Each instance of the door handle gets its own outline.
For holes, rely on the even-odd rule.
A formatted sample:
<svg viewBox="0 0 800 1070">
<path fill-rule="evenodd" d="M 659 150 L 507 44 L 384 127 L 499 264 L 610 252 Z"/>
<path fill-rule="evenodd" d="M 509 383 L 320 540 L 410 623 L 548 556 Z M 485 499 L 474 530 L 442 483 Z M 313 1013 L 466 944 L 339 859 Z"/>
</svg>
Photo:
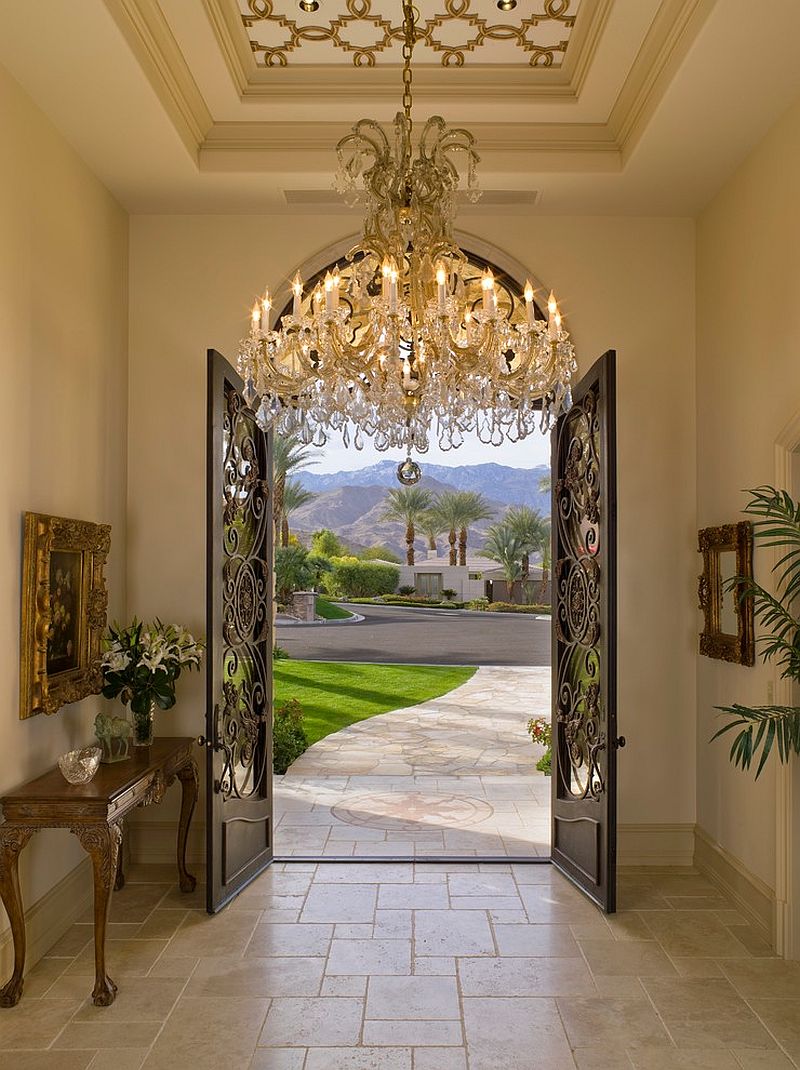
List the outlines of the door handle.
<svg viewBox="0 0 800 1070">
<path fill-rule="evenodd" d="M 613 740 L 613 745 L 615 749 L 623 749 L 626 745 L 626 736 L 622 735 Z"/>
<path fill-rule="evenodd" d="M 196 738 L 196 742 L 199 746 L 208 748 L 210 749 L 213 745 L 211 740 L 206 738 L 204 735 L 200 735 Z"/>
<path fill-rule="evenodd" d="M 199 746 L 209 749 L 215 749 L 215 738 L 217 738 L 219 718 L 219 705 L 217 704 L 214 709 L 214 721 L 213 721 L 215 737 L 209 738 L 202 734 L 196 737 L 196 741 Z"/>
</svg>

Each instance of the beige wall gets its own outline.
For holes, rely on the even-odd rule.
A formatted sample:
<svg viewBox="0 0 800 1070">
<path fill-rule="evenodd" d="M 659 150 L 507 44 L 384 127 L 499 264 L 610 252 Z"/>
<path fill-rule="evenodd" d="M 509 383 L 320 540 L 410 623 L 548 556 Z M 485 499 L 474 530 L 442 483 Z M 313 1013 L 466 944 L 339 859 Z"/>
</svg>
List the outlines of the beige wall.
<svg viewBox="0 0 800 1070">
<path fill-rule="evenodd" d="M 558 218 L 475 215 L 465 220 L 464 227 L 516 257 L 559 293 L 585 369 L 608 347 L 619 353 L 620 729 L 630 741 L 620 761 L 620 821 L 624 823 L 690 823 L 694 821 L 695 645 L 694 576 L 695 572 L 694 223 L 679 219 Z M 233 360 L 253 296 L 268 282 L 274 288 L 302 261 L 350 232 L 351 219 L 285 215 L 272 217 L 228 216 L 136 217 L 131 220 L 131 356 L 129 448 L 129 606 L 141 615 L 161 614 L 203 631 L 205 587 L 205 350 L 213 345 Z M 178 708 L 165 716 L 177 730 L 196 733 L 203 728 L 203 683 L 196 677 L 181 682 Z"/>
<path fill-rule="evenodd" d="M 3 506 L 0 534 L 0 611 L 4 625 L 0 656 L 0 793 L 51 767 L 59 753 L 92 740 L 91 724 L 100 700 L 89 700 L 67 707 L 54 716 L 18 720 L 21 513 L 31 510 L 112 523 L 112 550 L 108 571 L 112 614 L 125 611 L 125 544 L 127 344 L 127 216 L 17 86 L 0 68 L 0 128 L 4 134 L 0 167 L 0 378 L 4 400 L 0 431 L 0 500 Z M 21 874 L 26 903 L 32 905 L 83 858 L 81 849 L 70 833 L 54 831 L 38 835 L 23 855 Z M 7 925 L 0 907 L 0 938 Z"/>
<path fill-rule="evenodd" d="M 746 498 L 742 490 L 775 481 L 774 443 L 784 426 L 800 412 L 800 230 L 796 196 L 800 185 L 800 103 L 775 126 L 761 145 L 752 153 L 699 219 L 697 239 L 697 287 L 698 523 L 702 527 L 737 520 Z M 775 888 L 775 779 L 772 767 L 757 782 L 730 767 L 725 743 L 707 744 L 717 724 L 714 706 L 734 703 L 763 704 L 768 701 L 767 686 L 773 674 L 769 667 L 743 668 L 699 658 L 698 663 L 698 824 L 769 886 Z M 766 583 L 772 560 L 763 553 L 756 557 L 756 577 Z"/>
</svg>

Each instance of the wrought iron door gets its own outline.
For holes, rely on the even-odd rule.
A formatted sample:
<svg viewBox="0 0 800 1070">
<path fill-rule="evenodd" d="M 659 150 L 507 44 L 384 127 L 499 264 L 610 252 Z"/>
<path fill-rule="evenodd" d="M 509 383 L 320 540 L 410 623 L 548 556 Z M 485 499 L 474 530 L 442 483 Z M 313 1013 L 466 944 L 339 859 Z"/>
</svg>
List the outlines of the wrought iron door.
<svg viewBox="0 0 800 1070">
<path fill-rule="evenodd" d="M 207 624 L 207 699 L 205 744 L 207 749 L 207 910 L 214 914 L 271 862 L 273 851 L 272 793 L 272 709 L 273 545 L 271 436 L 261 431 L 243 398 L 241 380 L 220 353 L 209 351 L 208 371 Z"/>
<path fill-rule="evenodd" d="M 625 742 L 616 738 L 616 481 L 615 458 L 615 353 L 610 351 L 597 361 L 577 387 L 572 408 L 559 419 L 552 440 L 553 557 L 553 680 L 552 703 L 553 749 L 552 860 L 557 867 L 607 912 L 615 911 L 616 869 L 616 748 Z"/>
</svg>

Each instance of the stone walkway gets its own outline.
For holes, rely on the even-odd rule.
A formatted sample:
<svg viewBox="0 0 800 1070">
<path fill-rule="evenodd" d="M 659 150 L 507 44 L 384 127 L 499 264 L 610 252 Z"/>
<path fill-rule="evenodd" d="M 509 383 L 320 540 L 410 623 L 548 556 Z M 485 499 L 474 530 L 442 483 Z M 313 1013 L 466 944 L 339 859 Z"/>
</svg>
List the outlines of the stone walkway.
<svg viewBox="0 0 800 1070">
<path fill-rule="evenodd" d="M 542 749 L 533 746 L 525 728 L 529 718 L 550 713 L 550 668 L 483 668 L 462 686 L 435 700 L 367 719 L 321 740 L 300 757 L 283 777 L 275 777 L 276 853 L 280 856 L 500 856 L 533 857 L 550 855 L 550 780 L 534 768 Z"/>
</svg>

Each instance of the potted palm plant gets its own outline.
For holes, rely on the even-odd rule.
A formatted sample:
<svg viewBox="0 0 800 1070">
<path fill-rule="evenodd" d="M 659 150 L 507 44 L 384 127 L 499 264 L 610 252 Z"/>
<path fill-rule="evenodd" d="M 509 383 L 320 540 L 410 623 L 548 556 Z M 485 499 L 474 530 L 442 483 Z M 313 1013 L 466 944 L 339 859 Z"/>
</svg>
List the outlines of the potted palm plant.
<svg viewBox="0 0 800 1070">
<path fill-rule="evenodd" d="M 772 570 L 775 580 L 775 593 L 770 592 L 751 578 L 738 576 L 729 581 L 728 588 L 737 590 L 740 598 L 752 598 L 755 616 L 765 632 L 758 640 L 763 660 L 777 664 L 782 679 L 800 681 L 800 538 L 800 505 L 784 490 L 763 486 L 747 492 L 752 496 L 744 512 L 758 518 L 753 525 L 754 538 L 765 546 L 779 549 L 778 559 Z M 736 732 L 730 751 L 730 760 L 746 771 L 758 757 L 755 778 L 759 776 L 775 746 L 781 762 L 787 762 L 792 753 L 800 754 L 800 707 L 776 705 L 752 707 L 736 704 L 719 709 L 730 718 L 713 736 L 712 741 L 731 732 Z"/>
</svg>

